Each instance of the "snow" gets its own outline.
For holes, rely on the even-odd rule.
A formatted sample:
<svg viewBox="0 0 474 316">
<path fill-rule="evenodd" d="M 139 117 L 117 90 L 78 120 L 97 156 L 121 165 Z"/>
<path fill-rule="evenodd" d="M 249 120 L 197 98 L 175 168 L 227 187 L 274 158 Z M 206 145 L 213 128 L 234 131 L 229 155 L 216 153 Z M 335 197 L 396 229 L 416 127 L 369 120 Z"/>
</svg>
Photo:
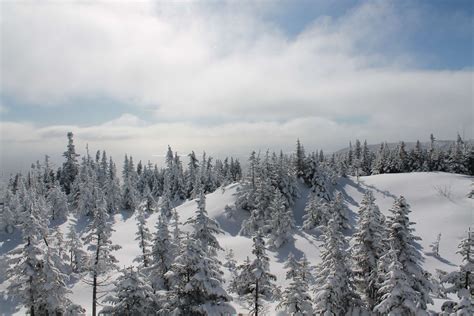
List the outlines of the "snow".
<svg viewBox="0 0 474 316">
<path fill-rule="evenodd" d="M 396 197 L 403 195 L 411 207 L 410 221 L 416 222 L 414 233 L 422 238 L 420 242 L 424 255 L 424 268 L 434 274 L 436 269 L 455 271 L 462 258 L 455 252 L 460 241 L 466 234 L 468 227 L 474 223 L 474 199 L 466 198 L 474 178 L 469 176 L 436 172 L 424 173 L 385 174 L 356 178 L 341 179 L 338 186 L 350 211 L 350 222 L 354 225 L 359 205 L 365 190 L 372 190 L 376 199 L 376 203 L 384 214 L 388 214 L 388 210 Z M 232 184 L 206 196 L 206 208 L 210 217 L 216 219 L 225 234 L 217 236 L 221 247 L 225 249 L 233 249 L 238 265 L 248 256 L 252 257 L 252 238 L 240 236 L 239 232 L 242 221 L 248 216 L 245 211 L 235 210 L 232 218 L 228 218 L 224 211 L 226 205 L 233 206 L 235 202 L 238 184 Z M 300 197 L 296 202 L 294 211 L 297 230 L 294 235 L 294 240 L 286 244 L 277 251 L 267 251 L 270 258 L 270 273 L 277 275 L 277 285 L 286 286 L 284 262 L 291 251 L 298 260 L 304 253 L 312 266 L 320 262 L 319 239 L 301 230 L 302 218 L 309 190 L 300 183 Z M 141 252 L 134 237 L 137 229 L 135 216 L 126 212 L 114 216 L 114 232 L 112 236 L 113 243 L 122 246 L 115 254 L 121 268 L 131 266 L 134 258 Z M 19 236 L 6 236 L 3 232 L 0 236 L 0 314 L 24 314 L 24 310 L 18 308 L 6 295 L 5 267 L 4 262 L 6 252 L 19 244 Z M 90 315 L 91 307 L 92 287 L 79 281 L 72 285 L 73 293 L 70 297 L 74 303 L 82 305 Z M 181 222 L 185 222 L 197 210 L 197 202 L 187 201 L 176 207 Z M 431 255 L 429 245 L 436 240 L 438 233 L 442 233 L 439 250 L 440 258 Z M 148 216 L 148 225 L 152 233 L 158 218 L 158 212 Z M 235 296 L 232 304 L 239 313 L 247 313 Z M 439 311 L 443 300 L 434 299 L 435 305 L 430 305 L 429 309 Z M 276 301 L 268 306 L 269 314 L 285 314 L 281 311 L 275 312 Z M 224 268 L 227 288 L 229 282 L 230 272 Z M 225 262 L 225 251 L 219 251 L 220 261 Z M 68 220 L 61 227 L 63 234 L 67 232 Z"/>
</svg>

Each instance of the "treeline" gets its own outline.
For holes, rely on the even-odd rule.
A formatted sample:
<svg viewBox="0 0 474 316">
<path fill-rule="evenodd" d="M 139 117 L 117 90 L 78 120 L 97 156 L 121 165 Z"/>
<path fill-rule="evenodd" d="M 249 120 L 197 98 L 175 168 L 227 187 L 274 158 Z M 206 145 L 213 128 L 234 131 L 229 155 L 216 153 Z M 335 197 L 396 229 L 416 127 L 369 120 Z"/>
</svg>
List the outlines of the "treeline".
<svg viewBox="0 0 474 316">
<path fill-rule="evenodd" d="M 388 173 L 423 172 L 440 171 L 454 173 L 474 175 L 474 148 L 473 143 L 465 142 L 458 133 L 456 142 L 452 142 L 446 149 L 438 145 L 435 137 L 431 133 L 429 145 L 426 149 L 418 140 L 412 149 L 407 150 L 405 142 L 401 142 L 392 149 L 387 143 L 381 143 L 377 151 L 370 150 L 365 140 L 363 144 L 357 139 L 353 147 L 351 142 L 347 151 L 339 154 L 334 154 L 330 159 L 332 164 L 334 164 L 341 175 L 361 176 Z"/>
</svg>

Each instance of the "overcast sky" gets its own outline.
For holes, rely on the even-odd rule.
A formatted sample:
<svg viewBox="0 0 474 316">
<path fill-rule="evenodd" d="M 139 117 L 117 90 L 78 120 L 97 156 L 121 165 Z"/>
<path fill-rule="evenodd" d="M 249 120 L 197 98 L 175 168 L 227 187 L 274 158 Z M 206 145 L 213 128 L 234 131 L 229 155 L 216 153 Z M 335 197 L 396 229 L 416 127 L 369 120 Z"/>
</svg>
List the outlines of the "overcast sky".
<svg viewBox="0 0 474 316">
<path fill-rule="evenodd" d="M 58 164 L 65 148 L 67 131 L 74 131 L 78 150 L 83 154 L 86 142 L 91 150 L 105 149 L 121 163 L 124 153 L 133 154 L 136 159 L 156 161 L 169 144 L 180 153 L 204 150 L 219 157 L 226 153 L 245 157 L 251 149 L 293 149 L 296 138 L 300 138 L 307 149 L 337 150 L 356 138 L 370 142 L 428 139 L 430 132 L 441 139 L 453 139 L 458 131 L 467 138 L 473 138 L 473 1 L 349 1 L 336 1 L 272 1 L 144 2 L 2 1 L 0 26 L 1 40 L 0 84 L 1 166 L 3 174 L 25 167 L 49 153 Z"/>
</svg>

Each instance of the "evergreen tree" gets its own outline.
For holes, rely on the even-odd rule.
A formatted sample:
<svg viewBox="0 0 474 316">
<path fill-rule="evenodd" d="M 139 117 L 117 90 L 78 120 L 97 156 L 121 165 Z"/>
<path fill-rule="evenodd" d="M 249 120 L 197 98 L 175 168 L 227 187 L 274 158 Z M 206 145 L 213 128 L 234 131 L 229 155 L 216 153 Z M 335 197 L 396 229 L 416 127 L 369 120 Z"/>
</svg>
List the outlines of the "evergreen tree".
<svg viewBox="0 0 474 316">
<path fill-rule="evenodd" d="M 107 177 L 105 185 L 105 195 L 107 204 L 107 208 L 110 214 L 119 211 L 121 204 L 122 199 L 119 180 L 117 175 L 116 167 L 110 156 L 107 172 Z"/>
<path fill-rule="evenodd" d="M 190 224 L 193 228 L 193 232 L 191 235 L 192 238 L 201 242 L 204 252 L 213 256 L 217 253 L 218 250 L 222 250 L 217 239 L 215 235 L 219 234 L 223 234 L 223 232 L 219 226 L 219 224 L 213 219 L 209 218 L 206 208 L 205 196 L 202 190 L 197 201 L 198 207 L 194 217 L 189 219 L 185 224 Z"/>
<path fill-rule="evenodd" d="M 284 266 L 287 270 L 286 279 L 292 280 L 282 294 L 282 298 L 277 308 L 283 308 L 289 315 L 313 315 L 311 298 L 308 292 L 308 285 L 307 280 L 304 276 L 304 272 L 298 261 L 297 262 L 291 252 Z"/>
<path fill-rule="evenodd" d="M 296 148 L 295 166 L 296 172 L 297 177 L 301 178 L 305 176 L 306 167 L 305 162 L 306 164 L 306 160 L 305 151 L 303 145 L 301 144 L 299 139 L 297 139 Z"/>
<path fill-rule="evenodd" d="M 141 253 L 134 261 L 138 262 L 140 266 L 147 267 L 149 266 L 150 259 L 150 252 L 151 242 L 152 236 L 147 226 L 147 222 L 146 218 L 145 211 L 146 204 L 144 202 L 138 209 L 136 214 L 137 228 L 136 236 L 135 240 L 138 241 Z"/>
<path fill-rule="evenodd" d="M 317 267 L 315 294 L 315 313 L 322 315 L 343 315 L 357 304 L 354 288 L 351 278 L 351 273 L 346 252 L 347 245 L 344 237 L 340 231 L 339 225 L 334 219 L 330 219 L 328 225 L 325 229 L 323 237 L 323 244 L 321 250 L 321 262 Z"/>
<path fill-rule="evenodd" d="M 87 252 L 83 249 L 83 245 L 82 241 L 78 235 L 75 226 L 76 222 L 74 220 L 69 226 L 68 231 L 66 235 L 66 241 L 65 245 L 66 249 L 69 254 L 69 259 L 70 271 L 77 273 L 83 272 L 85 266 L 88 261 L 88 256 Z"/>
<path fill-rule="evenodd" d="M 392 248 L 386 255 L 390 257 L 389 261 L 391 262 L 388 268 L 388 271 L 385 277 L 385 281 L 381 285 L 379 292 L 381 296 L 381 302 L 375 306 L 374 311 L 386 315 L 429 315 L 418 303 L 419 299 L 419 294 L 413 289 L 411 280 L 402 264 L 398 259 L 398 251 Z"/>
<path fill-rule="evenodd" d="M 47 201 L 51 206 L 50 211 L 51 209 L 51 220 L 57 220 L 55 219 L 65 220 L 69 212 L 69 209 L 66 195 L 60 188 L 58 183 L 54 183 L 56 184 L 52 184 L 47 194 Z"/>
<path fill-rule="evenodd" d="M 126 210 L 131 212 L 135 211 L 138 206 L 139 200 L 139 194 L 137 188 L 137 175 L 134 166 L 132 157 L 128 158 L 126 155 L 125 158 L 123 172 L 123 178 L 122 201 L 122 207 Z"/>
<path fill-rule="evenodd" d="M 266 253 L 266 249 L 262 232 L 259 230 L 253 239 L 253 248 L 252 252 L 256 258 L 252 261 L 248 260 L 246 262 L 238 267 L 239 273 L 233 282 L 236 294 L 243 298 L 247 304 L 251 314 L 257 316 L 263 312 L 265 306 L 263 301 L 273 299 L 275 296 L 276 287 L 274 284 L 276 277 L 269 272 L 269 258 Z"/>
<path fill-rule="evenodd" d="M 451 285 L 445 288 L 445 292 L 450 293 L 456 293 L 461 301 L 456 305 L 457 315 L 472 315 L 474 311 L 473 295 L 474 291 L 474 234 L 469 230 L 467 237 L 460 242 L 457 253 L 461 255 L 462 261 L 458 271 L 454 271 L 445 275 L 441 279 L 441 283 Z"/>
<path fill-rule="evenodd" d="M 213 314 L 220 315 L 228 313 L 235 313 L 235 311 L 228 303 L 231 299 L 222 286 L 222 272 L 219 268 L 220 264 L 214 256 L 207 254 L 204 250 L 205 248 L 200 241 L 196 240 L 188 235 L 184 242 L 182 252 L 176 258 L 172 266 L 171 271 L 166 274 L 172 285 L 170 296 L 171 308 L 174 314 L 191 315 L 202 315 Z"/>
<path fill-rule="evenodd" d="M 168 226 L 168 219 L 162 214 L 161 214 L 156 225 L 156 231 L 154 235 L 152 249 L 151 253 L 152 259 L 151 265 L 147 270 L 151 280 L 152 286 L 155 291 L 160 290 L 169 290 L 169 283 L 165 275 L 171 268 L 174 258 L 177 253 L 172 242 Z"/>
<path fill-rule="evenodd" d="M 134 269 L 131 265 L 131 267 L 123 269 L 114 284 L 113 294 L 106 297 L 104 301 L 112 304 L 112 306 L 106 306 L 101 312 L 113 315 L 155 315 L 157 302 L 156 296 L 151 286 L 146 281 L 146 277 L 138 269 Z"/>
<path fill-rule="evenodd" d="M 66 160 L 63 165 L 61 172 L 61 184 L 68 195 L 71 191 L 72 185 L 78 173 L 78 168 L 77 157 L 79 156 L 75 151 L 75 146 L 73 142 L 73 133 L 68 131 L 67 135 L 68 141 L 67 150 L 63 154 Z"/>
<path fill-rule="evenodd" d="M 111 235 L 114 230 L 111 225 L 110 219 L 106 207 L 105 199 L 101 197 L 94 212 L 94 217 L 88 227 L 88 231 L 83 240 L 89 245 L 88 249 L 92 252 L 91 259 L 88 269 L 92 279 L 85 281 L 93 287 L 92 300 L 92 315 L 95 316 L 97 314 L 98 292 L 98 287 L 104 284 L 107 279 L 101 279 L 101 277 L 106 275 L 113 271 L 118 269 L 117 263 L 118 261 L 112 253 L 122 247 L 112 244 Z"/>
<path fill-rule="evenodd" d="M 293 215 L 291 209 L 287 207 L 286 202 L 279 190 L 275 189 L 273 193 L 273 199 L 269 207 L 270 214 L 272 214 L 268 222 L 268 229 L 270 232 L 269 239 L 268 243 L 270 247 L 278 249 L 292 238 L 293 230 L 295 226 Z"/>
<path fill-rule="evenodd" d="M 416 294 L 414 301 L 416 307 L 426 311 L 427 304 L 432 302 L 429 294 L 431 285 L 426 276 L 427 274 L 421 266 L 422 258 L 417 241 L 421 239 L 413 234 L 414 228 L 410 227 L 415 223 L 409 221 L 410 206 L 401 195 L 394 203 L 393 207 L 390 210 L 391 214 L 388 218 L 387 224 L 388 234 L 388 242 L 393 249 L 402 268 L 402 271 L 406 274 L 408 282 Z"/>
<path fill-rule="evenodd" d="M 338 192 L 335 197 L 333 201 L 330 204 L 330 212 L 339 226 L 341 230 L 352 228 L 351 227 L 349 223 L 349 211 L 345 204 L 344 205 L 344 200 L 341 192 Z"/>
<path fill-rule="evenodd" d="M 378 292 L 378 285 L 379 278 L 377 265 L 385 250 L 384 233 L 385 229 L 384 224 L 384 218 L 379 209 L 375 203 L 375 199 L 371 191 L 367 191 L 362 199 L 359 211 L 359 216 L 355 233 L 352 239 L 352 258 L 354 267 L 353 271 L 355 279 L 355 284 L 365 303 L 369 311 L 373 309 L 379 297 Z"/>
<path fill-rule="evenodd" d="M 303 217 L 304 222 L 303 223 L 303 228 L 306 230 L 311 230 L 320 226 L 324 226 L 328 223 L 330 215 L 330 207 L 329 203 L 320 198 L 316 193 L 312 192 L 305 207 L 305 214 Z"/>
</svg>

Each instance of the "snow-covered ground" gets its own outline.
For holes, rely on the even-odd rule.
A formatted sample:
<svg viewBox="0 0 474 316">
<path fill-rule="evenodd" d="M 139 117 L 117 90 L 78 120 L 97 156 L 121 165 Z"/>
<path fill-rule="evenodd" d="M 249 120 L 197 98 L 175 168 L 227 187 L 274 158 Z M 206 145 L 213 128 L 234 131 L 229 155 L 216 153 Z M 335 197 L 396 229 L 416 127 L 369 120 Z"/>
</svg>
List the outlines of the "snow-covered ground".
<svg viewBox="0 0 474 316">
<path fill-rule="evenodd" d="M 436 269 L 451 271 L 457 268 L 461 258 L 456 253 L 458 242 L 465 236 L 469 226 L 474 226 L 474 199 L 466 198 L 474 177 L 444 173 L 406 173 L 404 174 L 389 174 L 361 177 L 358 183 L 356 178 L 342 179 L 337 188 L 343 193 L 347 205 L 351 211 L 351 222 L 355 223 L 359 203 L 365 190 L 369 189 L 373 191 L 377 203 L 383 213 L 387 214 L 396 196 L 403 195 L 411 206 L 411 220 L 415 222 L 416 235 L 420 236 L 425 259 L 423 267 L 433 274 Z M 237 211 L 234 218 L 228 219 L 224 213 L 225 205 L 234 205 L 238 184 L 232 184 L 207 196 L 206 202 L 208 214 L 217 220 L 226 234 L 219 236 L 220 245 L 225 249 L 233 249 L 237 261 L 242 262 L 247 256 L 251 256 L 252 239 L 238 235 L 242 221 L 247 215 L 242 211 Z M 304 254 L 313 265 L 319 262 L 319 241 L 313 236 L 302 231 L 298 228 L 294 236 L 294 241 L 284 246 L 277 252 L 268 251 L 271 259 L 271 272 L 277 276 L 279 285 L 285 286 L 285 272 L 282 265 L 291 251 L 297 258 Z M 138 245 L 135 240 L 136 224 L 135 217 L 119 213 L 115 218 L 113 241 L 123 247 L 115 254 L 122 268 L 133 264 L 133 260 L 139 253 Z M 6 285 L 4 273 L 4 265 L 0 264 L 0 309 L 1 315 L 24 314 L 17 306 L 16 302 L 9 299 L 5 292 Z M 71 300 L 81 305 L 90 313 L 92 292 L 91 287 L 80 281 L 73 285 Z M 301 227 L 304 208 L 308 194 L 308 189 L 301 185 L 299 198 L 295 206 L 295 217 L 297 225 Z M 17 245 L 20 236 L 11 236 L 7 239 L 5 235 L 0 235 L 0 254 L 3 260 L 6 252 Z M 176 208 L 183 222 L 193 215 L 196 209 L 196 201 L 187 201 Z M 442 234 L 440 245 L 440 258 L 431 255 L 429 245 L 435 240 L 438 233 Z M 235 296 L 233 304 L 237 311 L 245 314 L 246 311 Z M 148 223 L 152 231 L 157 220 L 157 213 L 148 217 Z M 434 311 L 439 310 L 443 300 L 435 300 L 435 305 L 429 308 Z M 268 306 L 268 314 L 280 314 L 274 311 L 276 304 Z M 225 252 L 220 252 L 221 260 L 224 260 Z M 227 287 L 230 274 L 226 271 Z M 66 229 L 67 223 L 61 225 Z"/>
</svg>

